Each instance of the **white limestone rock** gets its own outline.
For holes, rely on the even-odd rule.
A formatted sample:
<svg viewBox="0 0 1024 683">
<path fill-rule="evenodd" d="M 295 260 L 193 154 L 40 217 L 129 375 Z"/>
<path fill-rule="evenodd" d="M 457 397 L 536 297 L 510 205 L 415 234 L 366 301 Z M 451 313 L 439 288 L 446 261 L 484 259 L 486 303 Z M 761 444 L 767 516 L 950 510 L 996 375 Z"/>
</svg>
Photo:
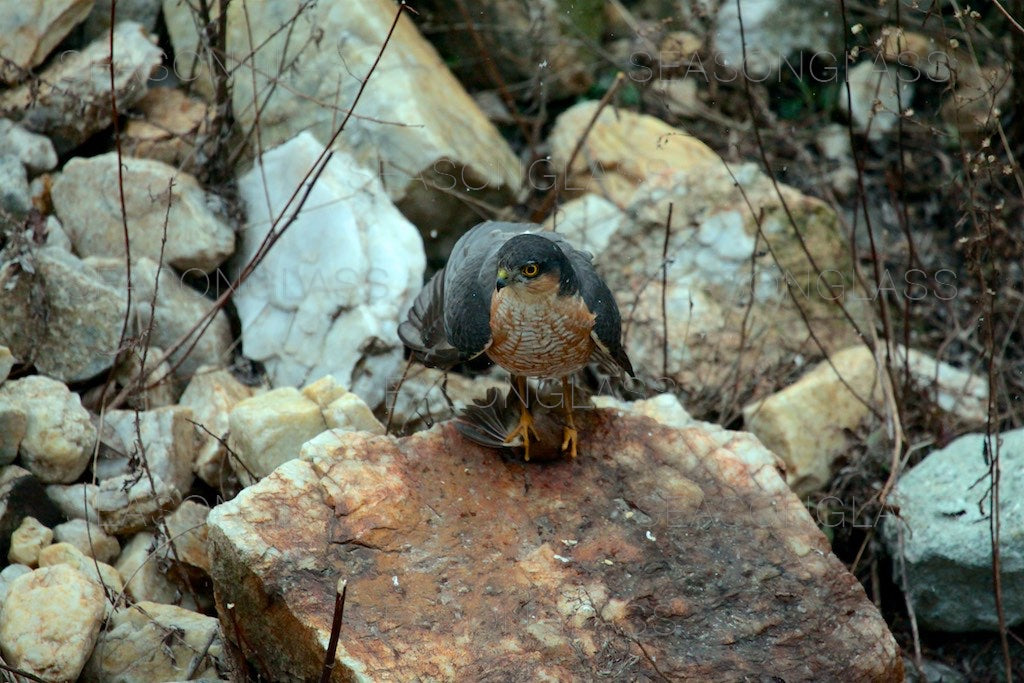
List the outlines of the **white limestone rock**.
<svg viewBox="0 0 1024 683">
<path fill-rule="evenodd" d="M 244 354 L 264 364 L 274 386 L 300 385 L 330 373 L 373 407 L 383 400 L 385 380 L 398 372 L 403 350 L 395 329 L 421 286 L 425 259 L 419 231 L 393 207 L 375 174 L 361 168 L 355 159 L 341 152 L 335 154 L 318 180 L 297 220 L 291 224 L 253 274 L 233 296 L 241 323 Z M 239 190 L 249 216 L 231 269 L 236 275 L 252 257 L 324 148 L 310 133 L 304 133 L 263 155 L 262 164 L 239 179 Z"/>
<path fill-rule="evenodd" d="M 56 484 L 47 486 L 45 490 L 48 498 L 56 505 L 61 514 L 68 519 L 81 519 L 95 522 L 98 518 L 98 514 L 94 506 L 95 495 L 99 489 L 97 485 L 89 483 L 78 483 L 80 484 L 62 485 Z"/>
<path fill-rule="evenodd" d="M 158 261 L 166 226 L 165 262 L 183 271 L 194 269 L 208 273 L 232 253 L 234 246 L 234 230 L 220 217 L 220 201 L 205 191 L 194 177 L 160 161 L 122 156 L 126 211 L 128 219 L 130 249 L 133 259 L 143 256 Z M 125 251 L 121 206 L 118 197 L 118 156 L 115 151 L 93 157 L 75 157 L 68 162 L 53 184 L 51 193 L 55 211 L 79 255 L 124 258 Z"/>
<path fill-rule="evenodd" d="M 77 679 L 95 644 L 104 614 L 104 595 L 98 584 L 70 565 L 60 564 L 38 569 L 14 580 L 10 585 L 0 618 L 0 647 L 7 664 L 49 681 L 73 681 Z"/>
<path fill-rule="evenodd" d="M 108 564 L 114 561 L 120 552 L 120 546 L 116 538 L 105 533 L 98 524 L 81 519 L 74 519 L 58 525 L 53 529 L 54 539 L 57 543 L 67 543 L 73 546 L 86 556 L 91 557 Z"/>
<path fill-rule="evenodd" d="M 106 413 L 105 419 L 126 446 L 123 456 L 103 459 L 97 464 L 97 476 L 102 479 L 132 473 L 133 463 L 145 463 L 149 472 L 175 488 L 182 497 L 190 490 L 194 476 L 192 469 L 195 452 L 195 431 L 191 421 L 192 413 L 189 408 L 175 405 L 142 412 L 123 410 L 116 410 Z"/>
<path fill-rule="evenodd" d="M 82 406 L 78 395 L 71 392 L 64 384 L 48 377 L 37 375 L 4 383 L 0 388 L 0 402 L 6 402 L 24 412 L 27 418 L 26 431 L 19 450 L 23 466 L 45 483 L 66 483 L 76 480 L 86 468 L 95 440 L 96 432 L 90 421 L 89 414 Z"/>
</svg>

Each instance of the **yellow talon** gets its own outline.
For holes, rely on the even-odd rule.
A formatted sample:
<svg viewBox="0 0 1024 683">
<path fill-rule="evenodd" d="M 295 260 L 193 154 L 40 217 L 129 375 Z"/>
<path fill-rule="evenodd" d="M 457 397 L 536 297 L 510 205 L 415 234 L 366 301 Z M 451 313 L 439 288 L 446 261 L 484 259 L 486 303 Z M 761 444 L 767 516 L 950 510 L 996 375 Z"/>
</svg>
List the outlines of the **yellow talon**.
<svg viewBox="0 0 1024 683">
<path fill-rule="evenodd" d="M 575 459 L 577 455 L 577 448 L 578 432 L 574 427 L 566 426 L 563 431 L 564 436 L 562 441 L 561 450 L 564 451 L 568 448 L 570 449 L 569 453 L 571 458 Z"/>
<path fill-rule="evenodd" d="M 516 428 L 508 434 L 504 444 L 512 444 L 517 438 L 521 436 L 523 441 L 524 455 L 524 460 L 529 461 L 529 445 L 530 433 L 532 430 L 535 440 L 539 440 L 539 437 L 534 426 L 533 418 L 528 408 L 524 406 L 521 412 L 519 422 Z"/>
</svg>

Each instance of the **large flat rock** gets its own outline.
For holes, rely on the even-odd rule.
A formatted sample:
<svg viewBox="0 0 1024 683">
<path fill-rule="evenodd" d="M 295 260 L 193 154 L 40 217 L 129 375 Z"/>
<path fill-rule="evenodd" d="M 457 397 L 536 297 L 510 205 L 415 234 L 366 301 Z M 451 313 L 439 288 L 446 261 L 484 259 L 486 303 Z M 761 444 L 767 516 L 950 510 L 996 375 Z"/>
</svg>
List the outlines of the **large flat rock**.
<svg viewBox="0 0 1024 683">
<path fill-rule="evenodd" d="M 609 410 L 576 411 L 581 435 L 580 458 L 530 465 L 463 441 L 451 422 L 400 440 L 361 433 L 326 432 L 304 446 L 302 455 L 211 512 L 208 522 L 217 605 L 226 634 L 240 641 L 253 669 L 275 680 L 308 680 L 319 675 L 329 634 L 337 580 L 348 579 L 348 595 L 334 680 L 707 680 L 904 680 L 899 650 L 880 615 L 779 476 L 773 456 L 749 434 L 695 428 L 678 430 Z"/>
</svg>

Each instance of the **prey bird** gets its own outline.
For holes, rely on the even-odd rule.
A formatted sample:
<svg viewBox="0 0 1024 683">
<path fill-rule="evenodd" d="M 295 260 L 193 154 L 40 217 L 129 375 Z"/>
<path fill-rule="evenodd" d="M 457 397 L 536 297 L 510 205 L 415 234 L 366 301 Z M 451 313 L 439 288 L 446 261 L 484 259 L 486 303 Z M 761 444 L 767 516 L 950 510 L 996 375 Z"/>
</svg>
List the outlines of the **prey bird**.
<svg viewBox="0 0 1024 683">
<path fill-rule="evenodd" d="M 571 376 L 592 361 L 636 376 L 622 344 L 620 313 L 610 290 L 594 268 L 591 254 L 573 247 L 564 237 L 534 224 L 487 221 L 469 230 L 456 243 L 446 265 L 423 287 L 397 334 L 423 365 L 445 369 L 484 354 L 511 374 L 522 404 L 518 425 L 506 436 L 507 446 L 522 438 L 525 460 L 529 460 L 530 435 L 538 438 L 527 398 L 527 378 L 561 379 L 565 419 L 561 449 L 576 458 L 578 435 L 573 419 Z"/>
</svg>

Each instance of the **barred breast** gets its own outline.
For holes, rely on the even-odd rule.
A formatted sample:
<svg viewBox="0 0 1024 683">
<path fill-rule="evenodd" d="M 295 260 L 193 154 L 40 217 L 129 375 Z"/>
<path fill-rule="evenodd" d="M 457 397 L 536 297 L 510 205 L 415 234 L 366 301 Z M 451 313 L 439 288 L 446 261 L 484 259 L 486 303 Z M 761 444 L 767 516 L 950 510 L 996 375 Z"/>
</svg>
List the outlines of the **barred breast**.
<svg viewBox="0 0 1024 683">
<path fill-rule="evenodd" d="M 556 378 L 568 375 L 586 366 L 595 347 L 591 334 L 595 318 L 580 296 L 523 297 L 506 289 L 495 293 L 492 299 L 490 323 L 493 340 L 487 351 L 489 357 L 511 373 L 531 377 Z"/>
</svg>

